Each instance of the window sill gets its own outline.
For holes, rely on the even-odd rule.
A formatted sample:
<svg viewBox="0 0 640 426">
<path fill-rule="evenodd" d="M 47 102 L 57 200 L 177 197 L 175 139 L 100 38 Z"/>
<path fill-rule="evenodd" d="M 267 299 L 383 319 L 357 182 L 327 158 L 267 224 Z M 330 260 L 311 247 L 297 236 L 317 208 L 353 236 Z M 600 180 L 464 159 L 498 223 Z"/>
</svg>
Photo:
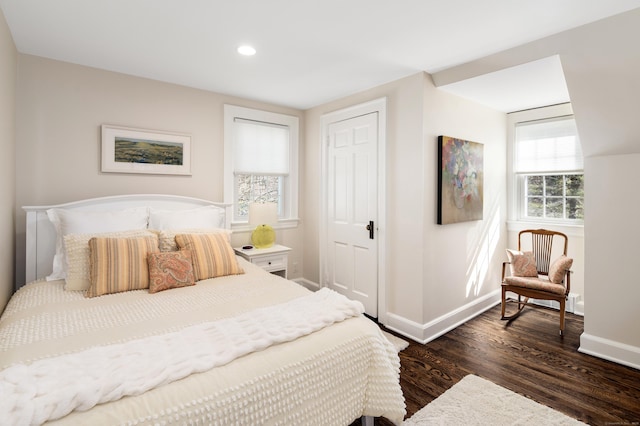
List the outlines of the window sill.
<svg viewBox="0 0 640 426">
<path fill-rule="evenodd" d="M 584 237 L 584 224 L 572 224 L 553 222 L 516 220 L 518 221 L 507 221 L 507 230 L 518 232 L 527 229 L 551 229 L 559 231 L 573 237 Z"/>
<path fill-rule="evenodd" d="M 294 219 L 285 219 L 279 220 L 277 224 L 273 226 L 273 230 L 290 229 L 297 228 L 300 222 L 299 218 Z M 231 229 L 234 233 L 251 232 L 256 228 L 251 226 L 246 222 L 232 222 Z"/>
</svg>

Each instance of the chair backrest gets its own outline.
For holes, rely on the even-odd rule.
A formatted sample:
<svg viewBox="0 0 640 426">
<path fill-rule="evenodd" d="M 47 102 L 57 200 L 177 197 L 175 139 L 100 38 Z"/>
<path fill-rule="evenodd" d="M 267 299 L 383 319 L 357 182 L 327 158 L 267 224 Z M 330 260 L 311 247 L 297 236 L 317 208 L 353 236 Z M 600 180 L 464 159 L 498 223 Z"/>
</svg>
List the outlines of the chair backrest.
<svg viewBox="0 0 640 426">
<path fill-rule="evenodd" d="M 548 275 L 551 259 L 554 239 L 558 238 L 563 240 L 562 254 L 567 255 L 568 237 L 563 233 L 555 231 L 543 229 L 527 229 L 519 232 L 518 241 L 518 250 L 522 250 L 525 242 L 524 239 L 530 236 L 531 240 L 531 251 L 533 252 L 536 262 L 538 273 L 542 275 Z"/>
</svg>

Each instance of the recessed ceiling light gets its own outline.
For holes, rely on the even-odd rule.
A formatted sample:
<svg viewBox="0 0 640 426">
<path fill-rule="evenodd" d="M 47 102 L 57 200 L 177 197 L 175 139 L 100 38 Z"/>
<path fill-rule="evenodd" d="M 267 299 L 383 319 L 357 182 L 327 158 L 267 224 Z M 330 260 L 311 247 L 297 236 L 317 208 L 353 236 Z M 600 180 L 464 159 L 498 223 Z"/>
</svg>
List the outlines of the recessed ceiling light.
<svg viewBox="0 0 640 426">
<path fill-rule="evenodd" d="M 239 54 L 246 56 L 251 56 L 256 54 L 256 49 L 251 46 L 247 45 L 243 45 L 237 48 L 237 50 Z"/>
</svg>

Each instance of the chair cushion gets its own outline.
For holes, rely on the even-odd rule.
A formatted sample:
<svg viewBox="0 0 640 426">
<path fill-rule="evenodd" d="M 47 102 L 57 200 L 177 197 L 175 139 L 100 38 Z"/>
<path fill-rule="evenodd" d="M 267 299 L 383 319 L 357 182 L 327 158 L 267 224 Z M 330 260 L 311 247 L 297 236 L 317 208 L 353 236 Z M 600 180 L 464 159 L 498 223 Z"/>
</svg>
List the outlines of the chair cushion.
<svg viewBox="0 0 640 426">
<path fill-rule="evenodd" d="M 564 279 L 566 275 L 566 271 L 570 269 L 574 260 L 563 255 L 562 255 L 552 263 L 549 269 L 549 273 L 548 275 L 551 282 L 559 284 L 563 283 Z"/>
<path fill-rule="evenodd" d="M 538 277 L 538 275 L 535 258 L 532 251 L 523 252 L 509 249 L 506 249 L 510 264 L 511 275 L 518 277 Z"/>
<path fill-rule="evenodd" d="M 564 286 L 565 285 L 553 283 L 544 278 L 522 277 L 516 277 L 513 276 L 509 277 L 505 277 L 503 285 L 507 285 L 542 291 L 559 295 L 564 295 L 566 290 Z"/>
</svg>

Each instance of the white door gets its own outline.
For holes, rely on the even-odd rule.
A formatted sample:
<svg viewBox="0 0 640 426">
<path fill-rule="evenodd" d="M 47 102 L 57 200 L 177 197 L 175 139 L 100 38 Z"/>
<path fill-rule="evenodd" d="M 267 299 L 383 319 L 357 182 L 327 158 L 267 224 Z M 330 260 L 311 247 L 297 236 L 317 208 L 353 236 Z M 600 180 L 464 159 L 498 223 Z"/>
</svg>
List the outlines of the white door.
<svg viewBox="0 0 640 426">
<path fill-rule="evenodd" d="M 352 299 L 364 303 L 366 314 L 377 318 L 378 296 L 378 250 L 377 239 L 378 179 L 378 112 L 368 114 L 331 123 L 328 127 L 327 180 L 327 247 L 326 251 L 327 277 L 329 287 Z"/>
</svg>

